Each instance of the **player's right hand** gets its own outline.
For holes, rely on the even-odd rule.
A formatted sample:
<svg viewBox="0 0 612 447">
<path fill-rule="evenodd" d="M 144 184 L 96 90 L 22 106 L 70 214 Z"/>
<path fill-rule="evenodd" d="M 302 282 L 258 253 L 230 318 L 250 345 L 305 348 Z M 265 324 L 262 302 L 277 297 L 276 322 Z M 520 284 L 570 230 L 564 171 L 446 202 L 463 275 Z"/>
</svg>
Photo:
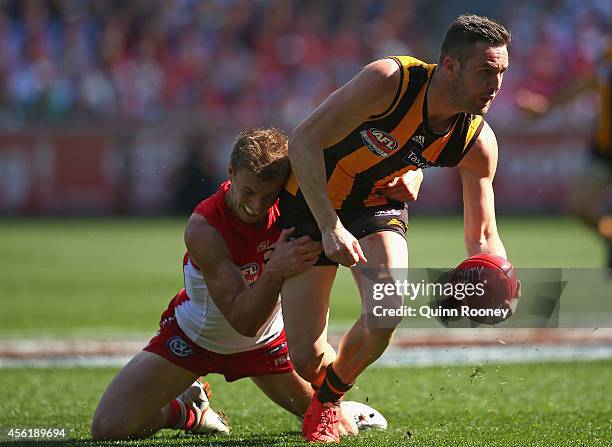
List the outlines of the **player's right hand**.
<svg viewBox="0 0 612 447">
<path fill-rule="evenodd" d="M 282 230 L 277 242 L 270 246 L 264 256 L 265 268 L 268 272 L 272 271 L 278 273 L 284 278 L 290 277 L 302 272 L 316 263 L 322 251 L 322 243 L 314 241 L 308 236 L 303 236 L 297 239 L 289 240 L 295 229 L 291 228 Z"/>
<path fill-rule="evenodd" d="M 340 224 L 336 228 L 322 231 L 322 236 L 323 248 L 326 256 L 331 260 L 337 262 L 347 267 L 353 267 L 359 262 L 367 262 L 360 245 L 357 239 L 347 230 Z"/>
</svg>

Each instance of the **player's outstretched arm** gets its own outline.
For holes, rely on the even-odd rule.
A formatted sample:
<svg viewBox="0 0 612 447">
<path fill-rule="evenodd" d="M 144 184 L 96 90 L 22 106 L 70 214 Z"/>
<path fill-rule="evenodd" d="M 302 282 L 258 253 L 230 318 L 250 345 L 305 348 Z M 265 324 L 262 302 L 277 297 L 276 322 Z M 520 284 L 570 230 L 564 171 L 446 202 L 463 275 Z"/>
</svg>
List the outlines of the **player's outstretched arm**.
<svg viewBox="0 0 612 447">
<path fill-rule="evenodd" d="M 289 157 L 300 187 L 322 233 L 324 250 L 329 258 L 347 266 L 353 265 L 361 260 L 365 261 L 357 240 L 342 226 L 329 198 L 326 186 L 327 181 L 324 164 L 323 149 L 337 143 L 359 125 L 371 116 L 384 112 L 392 102 L 398 88 L 400 77 L 398 64 L 390 59 L 382 59 L 369 64 L 350 81 L 332 94 L 299 125 L 291 137 L 289 144 Z"/>
<path fill-rule="evenodd" d="M 496 169 L 498 156 L 498 148 L 495 134 L 486 122 L 474 145 L 461 162 L 459 166 L 463 189 L 465 242 L 468 256 L 472 256 L 481 253 L 490 253 L 506 258 L 506 252 L 498 234 L 495 215 L 494 198 L 494 193 L 492 184 Z"/>
<path fill-rule="evenodd" d="M 239 267 L 231 259 L 230 254 L 224 239 L 216 229 L 207 223 L 204 217 L 193 213 L 188 222 L 185 233 L 185 242 L 190 256 L 201 270 L 213 301 L 233 328 L 243 336 L 254 337 L 272 313 L 277 303 L 283 280 L 306 269 L 315 263 L 321 251 L 321 244 L 304 237 L 288 242 L 287 239 L 293 230 L 283 230 L 279 239 L 274 245 L 274 251 L 262 273 L 254 284 L 250 288 Z"/>
</svg>

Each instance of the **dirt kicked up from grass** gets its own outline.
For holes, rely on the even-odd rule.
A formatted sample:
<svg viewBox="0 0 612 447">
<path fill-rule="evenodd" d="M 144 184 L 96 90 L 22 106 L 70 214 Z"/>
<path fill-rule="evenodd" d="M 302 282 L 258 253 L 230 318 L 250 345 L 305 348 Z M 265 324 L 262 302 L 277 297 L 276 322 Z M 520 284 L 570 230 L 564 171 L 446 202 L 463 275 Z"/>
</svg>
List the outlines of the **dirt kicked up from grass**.
<svg viewBox="0 0 612 447">
<path fill-rule="evenodd" d="M 376 368 L 367 370 L 349 395 L 349 399 L 368 403 L 381 411 L 389 420 L 389 429 L 383 432 L 367 432 L 356 438 L 344 439 L 341 445 L 360 446 L 599 446 L 612 445 L 612 400 L 608 397 L 612 385 L 612 361 L 508 365 L 484 364 L 465 367 L 395 368 Z M 99 444 L 90 441 L 89 425 L 100 395 L 117 370 L 109 368 L 66 368 L 62 369 L 0 369 L 0 425 L 5 429 L 9 427 L 66 427 L 71 439 L 53 444 L 74 446 Z M 299 426 L 296 419 L 271 403 L 248 379 L 229 384 L 218 376 L 208 376 L 214 390 L 213 407 L 222 409 L 230 416 L 234 431 L 231 437 L 212 436 L 194 437 L 166 429 L 151 439 L 125 442 L 121 445 L 266 446 L 304 445 L 299 436 Z M 10 441 L 4 438 L 0 445 L 9 445 Z M 17 446 L 26 446 L 28 442 L 18 442 Z"/>
</svg>

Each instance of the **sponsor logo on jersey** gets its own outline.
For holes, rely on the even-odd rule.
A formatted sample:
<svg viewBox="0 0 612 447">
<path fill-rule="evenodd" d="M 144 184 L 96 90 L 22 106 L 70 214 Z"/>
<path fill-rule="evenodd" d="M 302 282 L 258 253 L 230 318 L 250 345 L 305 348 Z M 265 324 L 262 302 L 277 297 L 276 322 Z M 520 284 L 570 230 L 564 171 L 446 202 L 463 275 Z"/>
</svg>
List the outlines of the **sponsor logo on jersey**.
<svg viewBox="0 0 612 447">
<path fill-rule="evenodd" d="M 243 266 L 242 265 L 241 270 L 248 284 L 251 285 L 257 280 L 259 271 L 259 267 L 257 263 L 249 263 Z"/>
<path fill-rule="evenodd" d="M 401 215 L 401 211 L 396 209 L 392 209 L 388 210 L 382 210 L 375 212 L 374 216 L 376 217 L 381 216 L 397 216 Z"/>
<path fill-rule="evenodd" d="M 288 363 L 289 361 L 289 355 L 287 354 L 285 354 L 275 359 L 274 360 L 274 367 L 277 368 L 278 368 Z"/>
<path fill-rule="evenodd" d="M 167 341 L 167 347 L 171 353 L 178 357 L 184 358 L 189 356 L 193 354 L 193 350 L 187 342 L 178 336 L 174 336 Z"/>
<path fill-rule="evenodd" d="M 427 160 L 421 155 L 419 151 L 411 150 L 411 152 L 406 155 L 402 158 L 402 161 L 409 165 L 412 165 L 422 169 L 432 167 L 436 165 Z"/>
<path fill-rule="evenodd" d="M 399 146 L 397 140 L 392 136 L 386 132 L 375 128 L 371 128 L 368 130 L 364 130 L 360 132 L 362 140 L 371 152 L 378 156 L 385 158 L 396 150 Z"/>
<path fill-rule="evenodd" d="M 268 249 L 268 248 L 271 244 L 269 240 L 265 240 L 260 242 L 257 247 L 257 253 L 259 253 Z"/>
</svg>

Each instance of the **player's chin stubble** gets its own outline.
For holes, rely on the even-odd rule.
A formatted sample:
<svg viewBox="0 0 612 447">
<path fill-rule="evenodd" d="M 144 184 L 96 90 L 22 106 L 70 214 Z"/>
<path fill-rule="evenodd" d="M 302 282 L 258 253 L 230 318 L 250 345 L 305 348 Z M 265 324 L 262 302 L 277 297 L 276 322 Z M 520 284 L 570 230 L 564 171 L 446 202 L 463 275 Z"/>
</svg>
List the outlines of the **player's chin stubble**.
<svg viewBox="0 0 612 447">
<path fill-rule="evenodd" d="M 466 84 L 464 81 L 463 76 L 460 75 L 451 86 L 450 93 L 453 102 L 460 111 L 471 114 L 478 115 L 483 115 L 487 112 L 490 105 L 490 103 L 484 107 L 479 103 L 479 98 L 473 98 L 467 95 L 468 89 Z"/>
</svg>

